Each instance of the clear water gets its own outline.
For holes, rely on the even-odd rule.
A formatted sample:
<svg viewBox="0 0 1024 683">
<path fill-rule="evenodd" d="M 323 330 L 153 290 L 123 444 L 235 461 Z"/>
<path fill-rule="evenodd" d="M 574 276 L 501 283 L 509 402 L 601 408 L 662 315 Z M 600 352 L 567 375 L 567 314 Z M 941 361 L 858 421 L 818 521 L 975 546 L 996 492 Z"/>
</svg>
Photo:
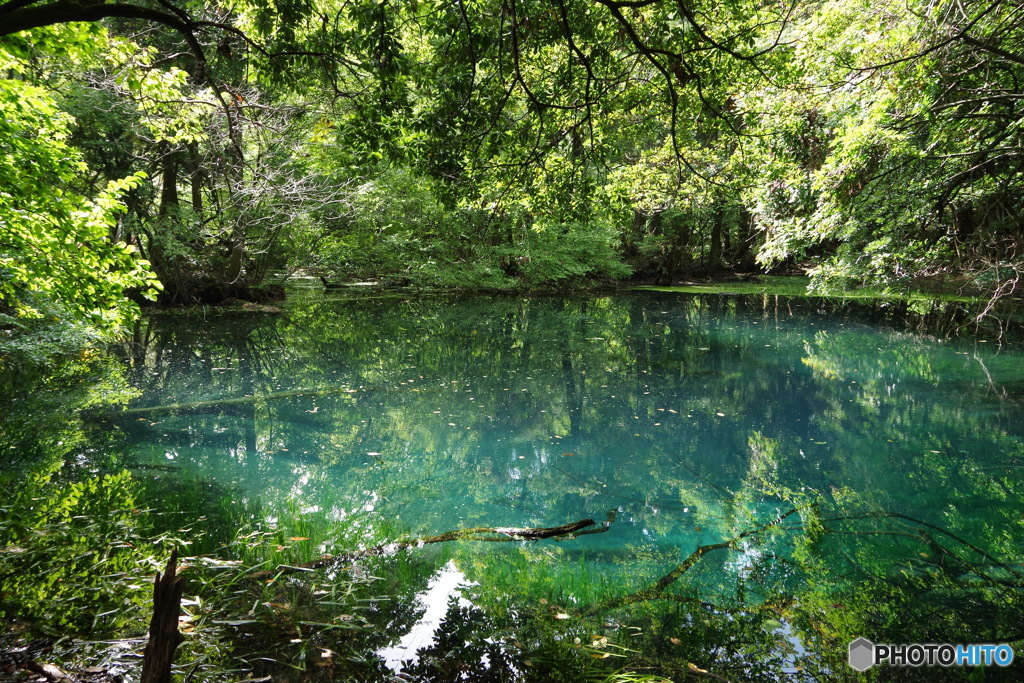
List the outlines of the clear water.
<svg viewBox="0 0 1024 683">
<path fill-rule="evenodd" d="M 379 296 L 293 300 L 281 316 L 245 312 L 155 316 L 145 322 L 129 351 L 132 383 L 143 392 L 128 413 L 110 418 L 125 458 L 136 468 L 216 481 L 272 510 L 291 510 L 369 531 L 385 520 L 403 535 L 426 536 L 468 527 L 550 527 L 590 517 L 607 531 L 558 542 L 517 544 L 459 543 L 451 555 L 466 581 L 505 595 L 552 589 L 578 605 L 648 587 L 700 546 L 732 539 L 797 506 L 813 504 L 828 533 L 814 546 L 815 565 L 838 590 L 864 580 L 948 571 L 944 548 L 962 561 L 954 573 L 969 576 L 971 563 L 985 564 L 989 576 L 1013 577 L 1024 541 L 1024 365 L 1019 345 L 972 339 L 951 340 L 907 330 L 882 308 L 763 296 L 705 296 L 643 292 L 588 297 L 394 298 Z M 761 543 L 749 537 L 701 562 L 686 590 L 736 600 L 737 581 L 755 577 L 765 592 L 806 590 L 808 571 L 788 570 L 812 513 L 807 507 Z"/>
</svg>

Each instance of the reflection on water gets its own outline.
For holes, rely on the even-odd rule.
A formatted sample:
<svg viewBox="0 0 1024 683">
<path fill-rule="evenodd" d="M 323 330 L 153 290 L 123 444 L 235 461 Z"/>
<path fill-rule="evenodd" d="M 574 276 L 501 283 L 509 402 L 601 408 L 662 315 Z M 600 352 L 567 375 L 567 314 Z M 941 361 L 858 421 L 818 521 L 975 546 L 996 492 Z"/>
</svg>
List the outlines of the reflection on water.
<svg viewBox="0 0 1024 683">
<path fill-rule="evenodd" d="M 434 644 L 435 636 L 448 610 L 450 602 L 454 599 L 460 607 L 471 607 L 472 603 L 461 594 L 463 589 L 478 584 L 468 581 L 465 575 L 458 569 L 453 561 L 450 561 L 431 578 L 426 590 L 416 596 L 417 603 L 424 609 L 419 619 L 406 634 L 401 637 L 397 645 L 382 648 L 377 653 L 394 672 L 401 672 L 404 662 L 416 661 L 417 652 Z"/>
<path fill-rule="evenodd" d="M 295 302 L 283 316 L 152 317 L 142 325 L 127 357 L 133 382 L 143 393 L 127 413 L 107 417 L 127 460 L 140 466 L 173 463 L 179 476 L 214 480 L 265 504 L 370 526 L 384 519 L 414 537 L 471 527 L 549 527 L 617 512 L 609 532 L 556 542 L 463 544 L 452 550 L 458 563 L 441 570 L 426 590 L 424 623 L 395 645 L 380 651 L 394 669 L 435 626 L 439 607 L 461 586 L 481 583 L 475 594 L 525 599 L 539 591 L 557 591 L 566 604 L 585 605 L 650 586 L 700 546 L 722 543 L 801 505 L 794 521 L 707 556 L 687 574 L 686 599 L 727 601 L 740 606 L 779 600 L 780 623 L 804 628 L 783 598 L 811 585 L 821 593 L 802 594 L 802 604 L 843 605 L 834 592 L 883 580 L 950 582 L 941 599 L 960 609 L 956 591 L 993 580 L 1010 587 L 1022 572 L 1018 552 L 1024 536 L 1024 365 L 1018 346 L 912 333 L 886 319 L 886 306 L 829 312 L 821 301 L 768 297 L 706 297 L 644 293 L 583 298 L 351 299 Z"/>
<path fill-rule="evenodd" d="M 119 425 L 129 434 L 128 447 L 138 462 L 173 462 L 187 472 L 228 483 L 268 502 L 293 501 L 299 508 L 384 516 L 402 522 L 413 534 L 430 534 L 465 526 L 550 526 L 619 510 L 618 532 L 588 541 L 625 548 L 642 542 L 688 547 L 725 538 L 736 525 L 778 514 L 798 492 L 848 489 L 883 509 L 911 513 L 956 512 L 961 523 L 993 506 L 981 490 L 951 491 L 944 485 L 955 471 L 976 476 L 1019 464 L 1024 367 L 1015 348 L 944 343 L 761 300 L 670 298 L 647 295 L 563 301 L 559 299 L 389 302 L 341 301 L 295 308 L 284 317 L 225 317 L 204 320 L 151 319 L 135 351 L 133 374 L 144 395 Z"/>
</svg>

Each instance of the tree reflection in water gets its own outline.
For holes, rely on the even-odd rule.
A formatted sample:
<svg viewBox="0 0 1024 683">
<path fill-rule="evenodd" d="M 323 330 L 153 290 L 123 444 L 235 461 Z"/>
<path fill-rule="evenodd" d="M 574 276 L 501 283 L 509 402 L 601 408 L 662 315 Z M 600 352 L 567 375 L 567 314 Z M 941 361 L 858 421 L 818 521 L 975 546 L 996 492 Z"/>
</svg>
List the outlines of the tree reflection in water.
<svg viewBox="0 0 1024 683">
<path fill-rule="evenodd" d="M 408 679 L 540 680 L 547 669 L 567 679 L 620 669 L 675 678 L 700 674 L 773 681 L 785 670 L 812 678 L 843 678 L 847 643 L 861 635 L 877 642 L 1015 642 L 1021 638 L 1021 569 L 1024 364 L 1012 338 L 999 345 L 946 336 L 958 313 L 942 305 L 908 327 L 906 308 L 841 302 L 838 313 L 822 300 L 762 296 L 724 297 L 646 293 L 574 298 L 363 298 L 294 302 L 283 315 L 216 313 L 149 317 L 124 353 L 129 381 L 143 393 L 121 414 L 106 413 L 90 423 L 89 437 L 104 439 L 104 456 L 129 466 L 157 497 L 146 504 L 174 510 L 175 525 L 199 528 L 212 497 L 276 524 L 282 562 L 308 543 L 318 552 L 341 554 L 379 541 L 473 527 L 546 527 L 616 513 L 610 532 L 569 539 L 508 544 L 456 542 L 423 557 L 414 572 L 379 568 L 392 599 L 363 612 L 375 635 L 302 627 L 301 646 L 284 643 L 273 657 L 292 662 L 309 642 L 334 653 L 364 653 L 357 678 L 386 680 L 398 659 Z M 182 481 L 214 482 L 226 493 L 174 502 Z M 700 557 L 659 591 L 646 593 L 698 548 L 730 542 Z M 454 602 L 438 596 L 425 610 L 420 598 L 446 586 L 443 575 L 463 586 Z M 404 642 L 418 620 L 431 623 L 432 641 Z M 796 507 L 799 512 L 761 533 L 741 537 Z M 240 638 L 238 647 L 267 648 L 267 640 Z M 906 671 L 904 677 L 934 680 L 935 671 Z M 79 457 L 95 457 L 95 449 L 83 445 Z"/>
</svg>

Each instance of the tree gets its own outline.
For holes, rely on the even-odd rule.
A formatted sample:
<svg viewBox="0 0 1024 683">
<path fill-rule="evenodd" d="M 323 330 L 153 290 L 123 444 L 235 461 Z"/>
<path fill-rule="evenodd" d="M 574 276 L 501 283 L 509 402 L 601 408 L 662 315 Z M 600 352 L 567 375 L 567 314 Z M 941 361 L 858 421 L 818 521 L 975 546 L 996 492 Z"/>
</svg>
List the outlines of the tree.
<svg viewBox="0 0 1024 683">
<path fill-rule="evenodd" d="M 911 13 L 893 3 L 682 0 L 428 0 L 412 3 L 311 0 L 222 6 L 195 2 L 71 3 L 14 0 L 0 6 L 5 33 L 75 22 L 109 21 L 119 39 L 146 46 L 126 69 L 139 83 L 126 86 L 105 76 L 84 89 L 125 97 L 147 134 L 115 166 L 91 156 L 106 181 L 116 169 L 149 173 L 153 190 L 135 195 L 128 228 L 167 286 L 166 299 L 182 303 L 246 293 L 273 270 L 315 266 L 324 273 L 356 276 L 356 265 L 408 282 L 551 282 L 619 270 L 607 267 L 610 243 L 642 273 L 670 282 L 682 275 L 751 268 L 755 254 L 765 268 L 800 262 L 813 267 L 817 283 L 872 281 L 901 286 L 937 275 L 1012 293 L 1019 279 L 1017 109 L 1022 48 L 1017 5 L 1001 0 L 965 9 L 954 3 L 922 4 Z M 426 197 L 376 214 L 351 188 L 414 187 Z M 96 146 L 117 123 L 90 115 L 88 96 L 75 111 L 83 121 L 102 122 L 74 143 Z M 553 250 L 560 256 L 539 269 L 540 252 Z"/>
<path fill-rule="evenodd" d="M 911 13 L 901 4 L 826 2 L 801 24 L 794 61 L 795 83 L 751 91 L 745 105 L 760 113 L 760 127 L 773 143 L 762 158 L 764 172 L 748 196 L 769 242 L 761 257 L 766 263 L 793 257 L 816 257 L 819 281 L 848 280 L 903 285 L 935 276 L 960 278 L 965 285 L 987 285 L 996 297 L 1013 292 L 1019 279 L 1020 185 L 1024 178 L 1018 155 L 1022 66 L 1019 5 L 998 0 L 968 7 L 956 3 L 922 4 Z"/>
<path fill-rule="evenodd" d="M 527 275 L 534 260 L 527 235 L 544 234 L 543 243 L 564 255 L 564 273 L 608 272 L 585 262 L 606 252 L 618 215 L 632 213 L 633 207 L 603 209 L 609 167 L 633 165 L 633 155 L 653 147 L 667 148 L 676 188 L 696 178 L 704 182 L 722 169 L 695 161 L 690 126 L 701 126 L 706 140 L 719 125 L 735 126 L 727 110 L 734 70 L 759 69 L 787 22 L 790 8 L 713 2 L 698 7 L 664 0 L 589 3 L 561 0 L 554 5 L 530 1 L 462 3 L 451 0 L 404 4 L 380 2 L 255 4 L 227 10 L 193 3 L 104 3 L 16 2 L 0 5 L 5 33 L 73 22 L 117 20 L 125 37 L 133 24 L 163 28 L 145 39 L 165 57 L 146 50 L 131 68 L 144 74 L 185 75 L 156 98 L 145 94 L 146 86 L 129 88 L 141 121 L 148 119 L 151 141 L 140 146 L 158 194 L 132 205 L 137 240 L 167 287 L 167 299 L 182 302 L 196 299 L 196 276 L 249 285 L 257 283 L 266 263 L 284 263 L 258 234 L 254 251 L 249 226 L 282 218 L 253 208 L 282 204 L 253 199 L 253 182 L 268 175 L 252 162 L 275 156 L 259 151 L 268 107 L 286 106 L 279 124 L 298 132 L 290 149 L 301 155 L 301 127 L 315 121 L 313 138 L 348 150 L 331 156 L 336 165 L 320 171 L 345 187 L 356 175 L 367 179 L 404 166 L 425 177 L 444 209 L 482 217 L 453 221 L 462 228 L 431 235 L 442 243 L 483 241 L 503 254 L 494 256 L 500 269 L 513 276 Z M 145 113 L 155 101 L 204 102 L 205 114 L 193 113 L 185 134 L 173 115 Z M 317 163 L 288 163 L 298 179 Z M 276 179 L 274 184 L 309 191 L 313 186 Z M 179 185 L 191 183 L 191 203 L 182 202 Z M 560 278 L 555 261 L 538 271 Z M 244 217 L 232 218 L 232 206 L 246 206 Z M 717 262 L 721 249 L 715 247 L 706 260 Z M 324 96 L 310 96 L 310 89 L 325 86 Z M 478 253 L 455 257 L 479 261 Z M 670 251 L 689 248 L 684 240 Z"/>
<path fill-rule="evenodd" d="M 136 305 L 124 297 L 127 290 L 136 290 L 140 295 L 153 298 L 158 286 L 145 261 L 138 258 L 135 247 L 109 238 L 117 226 L 117 215 L 125 210 L 120 198 L 140 183 L 143 175 L 137 174 L 109 181 L 91 198 L 69 189 L 75 178 L 86 170 L 80 154 L 67 143 L 71 118 L 59 111 L 50 92 L 24 81 L 30 66 L 19 54 L 23 46 L 16 42 L 0 53 L 0 67 L 9 77 L 0 80 L 0 185 L 0 274 L 0 311 L 8 328 L 19 328 L 28 320 L 46 315 L 67 315 L 108 333 L 133 316 Z M 42 39 L 59 46 L 73 59 L 88 60 L 96 36 L 86 29 L 63 27 L 52 30 Z"/>
</svg>

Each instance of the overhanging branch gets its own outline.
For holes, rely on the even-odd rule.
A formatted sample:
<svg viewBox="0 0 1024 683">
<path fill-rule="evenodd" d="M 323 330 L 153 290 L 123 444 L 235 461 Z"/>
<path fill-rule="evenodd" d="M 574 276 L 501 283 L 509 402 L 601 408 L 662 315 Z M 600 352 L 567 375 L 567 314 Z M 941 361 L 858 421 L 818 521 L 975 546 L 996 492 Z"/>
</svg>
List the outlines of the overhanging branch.
<svg viewBox="0 0 1024 683">
<path fill-rule="evenodd" d="M 85 22 L 94 22 L 107 18 L 128 18 L 141 19 L 165 25 L 183 34 L 193 48 L 194 39 L 192 25 L 174 14 L 158 10 L 125 3 L 116 3 L 80 4 L 61 1 L 35 5 L 19 2 L 13 2 L 0 6 L 0 35 L 9 35 L 17 32 L 66 23 Z"/>
</svg>

